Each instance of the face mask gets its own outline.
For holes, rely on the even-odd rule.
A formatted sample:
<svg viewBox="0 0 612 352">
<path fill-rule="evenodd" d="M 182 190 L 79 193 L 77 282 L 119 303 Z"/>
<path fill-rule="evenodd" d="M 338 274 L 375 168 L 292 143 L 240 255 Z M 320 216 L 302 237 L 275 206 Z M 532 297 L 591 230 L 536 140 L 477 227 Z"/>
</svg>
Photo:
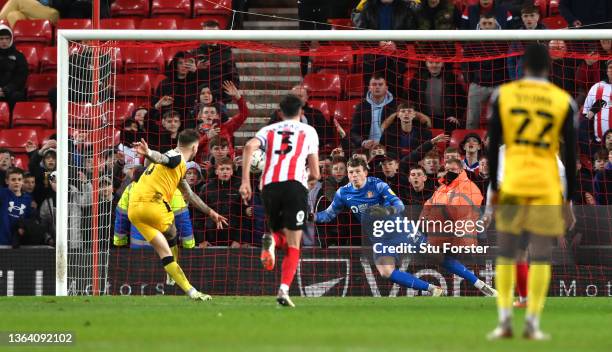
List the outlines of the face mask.
<svg viewBox="0 0 612 352">
<path fill-rule="evenodd" d="M 459 174 L 454 172 L 448 171 L 445 176 L 444 181 L 445 184 L 448 185 L 454 181 L 459 175 Z"/>
</svg>

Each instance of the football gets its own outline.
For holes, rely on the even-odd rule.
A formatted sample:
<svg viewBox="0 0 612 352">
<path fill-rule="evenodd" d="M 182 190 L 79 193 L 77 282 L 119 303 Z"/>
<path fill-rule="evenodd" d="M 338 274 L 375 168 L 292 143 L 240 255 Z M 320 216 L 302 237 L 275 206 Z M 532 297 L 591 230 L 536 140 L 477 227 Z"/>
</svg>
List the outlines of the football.
<svg viewBox="0 0 612 352">
<path fill-rule="evenodd" d="M 257 174 L 262 172 L 265 165 L 266 159 L 266 157 L 264 153 L 261 149 L 257 149 L 253 154 L 250 165 L 250 171 Z"/>
</svg>

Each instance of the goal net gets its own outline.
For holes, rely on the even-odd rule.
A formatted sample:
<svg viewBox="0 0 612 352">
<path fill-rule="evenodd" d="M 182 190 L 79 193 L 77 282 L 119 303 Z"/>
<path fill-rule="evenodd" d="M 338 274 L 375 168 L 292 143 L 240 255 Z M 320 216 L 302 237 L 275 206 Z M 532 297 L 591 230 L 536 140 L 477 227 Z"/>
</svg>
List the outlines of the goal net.
<svg viewBox="0 0 612 352">
<path fill-rule="evenodd" d="M 237 295 L 273 294 L 278 284 L 277 272 L 264 272 L 258 260 L 261 235 L 268 231 L 258 190 L 246 206 L 238 194 L 242 145 L 261 127 L 280 118 L 278 102 L 289 92 L 305 99 L 304 121 L 314 126 L 319 134 L 322 180 L 309 186 L 309 205 L 312 212 L 324 211 L 332 202 L 336 189 L 346 183 L 346 159 L 361 155 L 368 160 L 369 174 L 388 183 L 413 216 L 438 187 L 445 159 L 460 158 L 468 176 L 481 192 L 482 204 L 474 196 L 472 200 L 483 212 L 489 173 L 486 157 L 488 99 L 497 86 L 523 76 L 522 55 L 526 45 L 537 40 L 548 46 L 552 57 L 550 80 L 570 93 L 584 112 L 578 121 L 579 193 L 572 195 L 578 224 L 554 251 L 554 269 L 550 295 L 602 295 L 612 275 L 611 261 L 612 137 L 609 131 L 612 97 L 608 82 L 612 81 L 612 31 L 548 31 L 530 35 L 525 31 L 436 31 L 420 32 L 320 31 L 316 32 L 222 31 L 58 31 L 58 122 L 59 142 L 58 171 L 61 182 L 58 197 L 57 294 L 178 294 L 180 290 L 164 285 L 165 275 L 157 256 L 126 218 L 130 184 L 141 174 L 143 162 L 131 148 L 132 142 L 145 139 L 151 148 L 163 152 L 176 147 L 177 131 L 195 127 L 201 134 L 198 156 L 188 165 L 187 180 L 205 202 L 229 219 L 229 227 L 220 231 L 202 214 L 186 204 L 178 193 L 171 204 L 182 248 L 179 262 L 194 286 L 210 294 Z M 304 296 L 341 295 L 413 295 L 383 280 L 361 247 L 363 238 L 359 223 L 347 208 L 329 223 L 308 223 L 304 235 L 304 248 L 293 291 Z M 444 287 L 449 295 L 475 295 L 477 290 L 435 265 L 406 256 L 397 265 Z M 487 255 L 464 260 L 484 282 L 493 282 L 496 235 L 493 230 L 476 234 L 480 245 L 492 246 Z M 258 175 L 253 175 L 254 189 L 258 189 Z"/>
</svg>

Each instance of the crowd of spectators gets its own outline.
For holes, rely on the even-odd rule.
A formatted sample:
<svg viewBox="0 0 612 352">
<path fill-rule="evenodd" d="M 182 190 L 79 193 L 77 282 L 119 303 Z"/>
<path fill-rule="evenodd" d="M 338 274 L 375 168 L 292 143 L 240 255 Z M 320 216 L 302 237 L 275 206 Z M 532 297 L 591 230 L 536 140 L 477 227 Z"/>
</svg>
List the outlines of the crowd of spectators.
<svg viewBox="0 0 612 352">
<path fill-rule="evenodd" d="M 225 44 L 208 42 L 192 50 L 179 51 L 175 54 L 151 100 L 138 106 L 122 126 L 121 137 L 114 150 L 104 150 L 95 155 L 86 130 L 72 129 L 70 144 L 71 165 L 69 190 L 70 224 L 69 242 L 73 249 L 85 245 L 96 214 L 112 211 L 113 217 L 96 219 L 99 229 L 114 229 L 114 246 L 139 248 L 147 245 L 127 221 L 126 202 L 132 185 L 143 172 L 143 162 L 131 149 L 132 142 L 145 138 L 153 149 L 164 152 L 175 147 L 177 135 L 184 128 L 196 128 L 201 135 L 199 153 L 194 161 L 188 164 L 187 181 L 204 201 L 229 220 L 229 227 L 220 231 L 203 215 L 181 201 L 180 194 L 172 207 L 184 248 L 226 246 L 236 248 L 257 245 L 265 229 L 261 199 L 257 191 L 249 204 L 244 204 L 238 194 L 241 157 L 233 137 L 249 116 L 249 103 L 243 93 L 231 48 Z M 434 59 L 420 61 L 409 83 L 402 81 L 409 65 L 406 60 L 377 53 L 364 55 L 362 63 L 366 90 L 363 98 L 356 106 L 348 129 L 309 104 L 309 91 L 302 83 L 291 88 L 291 93 L 299 97 L 304 105 L 302 121 L 315 127 L 320 137 L 322 180 L 309 184 L 311 212 L 320 211 L 329 205 L 337 189 L 348 183 L 346 161 L 350 158 L 362 158 L 367 162 L 369 175 L 377 177 L 388 183 L 406 205 L 420 205 L 454 187 L 466 187 L 481 200 L 486 200 L 489 171 L 486 157 L 487 139 L 478 133 L 468 133 L 456 146 L 448 146 L 451 134 L 458 129 L 484 129 L 483 117 L 490 94 L 501 84 L 522 77 L 520 51 L 522 43 L 491 46 L 496 52 L 487 52 L 490 58 L 468 60 L 461 66 Z M 609 116 L 612 104 L 612 61 L 601 57 L 612 58 L 612 41 L 603 40 L 590 44 L 592 59 L 579 59 L 565 53 L 577 49 L 561 41 L 548 42 L 552 54 L 551 80 L 569 91 L 583 108 L 579 128 L 579 194 L 569 195 L 577 205 L 609 205 L 612 201 L 612 135 Z M 52 137 L 39 146 L 36 141 L 28 141 L 26 147 L 29 160 L 27 171 L 15 167 L 15 155 L 10 150 L 0 149 L 0 245 L 55 244 L 55 228 L 57 169 L 56 140 Z M 450 0 L 363 0 L 351 2 L 344 16 L 352 15 L 355 27 L 369 29 L 447 29 L 502 30 L 512 28 L 528 30 L 543 28 L 538 7 L 513 1 L 482 0 L 461 10 Z M 0 24 L 0 99 L 8 102 L 11 108 L 25 97 L 25 84 L 28 73 L 26 60 L 14 46 L 10 27 Z M 304 242 L 308 245 L 359 245 L 359 226 L 348 212 L 340 215 L 335 223 L 323 225 L 308 224 Z M 560 12 L 574 27 L 610 26 L 612 7 L 607 1 L 561 0 Z M 339 14 L 330 9 L 328 2 L 300 1 L 300 16 L 319 23 Z M 32 13 L 7 11 L 7 6 L 34 0 L 10 0 L 0 14 L 0 18 L 32 18 Z M 483 53 L 477 42 L 464 47 L 465 55 Z M 71 102 L 89 102 L 92 97 L 71 95 Z M 380 42 L 380 47 L 402 48 L 404 43 Z M 302 73 L 307 74 L 309 57 L 303 54 Z M 203 24 L 206 30 L 220 29 L 212 20 Z M 276 110 L 267 123 L 272 123 L 282 118 Z M 600 11 L 586 11 L 585 1 Z M 235 116 L 229 113 L 229 104 L 237 106 Z M 98 83 L 103 95 L 109 82 Z M 35 2 L 47 11 L 53 11 L 47 4 Z M 253 190 L 260 189 L 254 177 Z"/>
</svg>

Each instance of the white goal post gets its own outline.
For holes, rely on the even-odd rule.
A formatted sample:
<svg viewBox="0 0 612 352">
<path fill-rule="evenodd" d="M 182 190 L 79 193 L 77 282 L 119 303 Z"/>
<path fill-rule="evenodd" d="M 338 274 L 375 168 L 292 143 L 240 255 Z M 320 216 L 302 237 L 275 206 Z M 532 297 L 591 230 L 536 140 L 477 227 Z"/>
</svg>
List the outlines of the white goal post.
<svg viewBox="0 0 612 352">
<path fill-rule="evenodd" d="M 309 41 L 313 40 L 326 41 L 499 41 L 537 41 L 560 40 L 577 41 L 612 39 L 612 30 L 593 29 L 583 30 L 511 30 L 489 31 L 434 30 L 426 31 L 388 31 L 368 30 L 312 31 L 293 30 L 289 31 L 264 30 L 218 31 L 188 30 L 57 30 L 57 37 L 57 129 L 58 147 L 57 162 L 58 168 L 56 230 L 56 295 L 63 296 L 68 295 L 68 274 L 69 186 L 67 181 L 69 177 L 69 122 L 67 117 L 69 112 L 69 41 L 210 41 L 217 40 L 240 41 Z"/>
</svg>

